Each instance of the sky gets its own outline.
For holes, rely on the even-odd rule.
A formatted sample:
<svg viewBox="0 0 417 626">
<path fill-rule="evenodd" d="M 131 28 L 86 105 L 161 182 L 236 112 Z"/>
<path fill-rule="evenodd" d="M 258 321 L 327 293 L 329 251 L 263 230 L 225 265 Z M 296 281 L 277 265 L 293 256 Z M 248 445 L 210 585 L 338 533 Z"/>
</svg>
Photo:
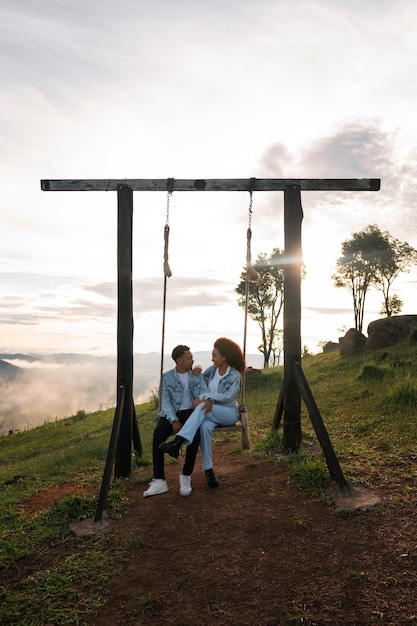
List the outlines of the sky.
<svg viewBox="0 0 417 626">
<path fill-rule="evenodd" d="M 113 192 L 42 192 L 40 179 L 143 178 L 381 178 L 380 192 L 303 192 L 303 257 L 307 273 L 302 286 L 302 345 L 317 353 L 319 341 L 336 341 L 354 322 L 351 294 L 333 286 L 331 278 L 344 241 L 371 223 L 417 248 L 415 221 L 417 166 L 417 5 L 414 0 L 181 0 L 0 0 L 0 352 L 18 353 L 76 352 L 111 356 L 117 350 L 117 194 Z M 195 351 L 209 350 L 217 336 L 225 335 L 242 344 L 244 321 L 235 290 L 245 263 L 249 197 L 246 192 L 174 192 L 169 205 L 169 261 L 173 276 L 168 281 L 165 350 L 184 342 Z M 164 227 L 167 215 L 166 192 L 135 192 L 133 221 L 134 349 L 137 354 L 161 350 Z M 253 196 L 252 257 L 283 247 L 283 192 L 257 192 Z M 393 290 L 404 302 L 403 313 L 415 313 L 416 268 L 394 283 Z M 368 292 L 364 327 L 379 316 L 381 293 Z M 261 337 L 257 323 L 248 320 L 247 353 L 256 353 Z"/>
</svg>

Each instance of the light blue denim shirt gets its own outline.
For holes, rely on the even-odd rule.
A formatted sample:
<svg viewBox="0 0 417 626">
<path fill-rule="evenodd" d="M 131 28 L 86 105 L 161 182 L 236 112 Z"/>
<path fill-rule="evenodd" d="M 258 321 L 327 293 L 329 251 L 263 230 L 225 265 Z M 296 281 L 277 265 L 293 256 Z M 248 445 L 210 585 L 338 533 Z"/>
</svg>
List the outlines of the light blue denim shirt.
<svg viewBox="0 0 417 626">
<path fill-rule="evenodd" d="M 157 417 L 166 417 L 171 423 L 178 419 L 176 414 L 180 407 L 183 388 L 176 369 L 175 368 L 163 374 L 162 381 L 161 407 Z M 190 370 L 188 373 L 188 380 L 190 393 L 192 402 L 199 396 L 201 397 L 201 393 L 206 393 L 208 389 L 203 375 L 195 376 Z"/>
<path fill-rule="evenodd" d="M 237 404 L 237 398 L 240 388 L 241 376 L 238 370 L 229 366 L 229 370 L 224 377 L 220 379 L 217 392 L 203 392 L 199 394 L 202 400 L 209 398 L 216 404 L 224 405 Z M 211 366 L 203 372 L 203 376 L 206 382 L 208 388 L 209 383 L 213 379 L 216 370 L 215 366 Z"/>
</svg>

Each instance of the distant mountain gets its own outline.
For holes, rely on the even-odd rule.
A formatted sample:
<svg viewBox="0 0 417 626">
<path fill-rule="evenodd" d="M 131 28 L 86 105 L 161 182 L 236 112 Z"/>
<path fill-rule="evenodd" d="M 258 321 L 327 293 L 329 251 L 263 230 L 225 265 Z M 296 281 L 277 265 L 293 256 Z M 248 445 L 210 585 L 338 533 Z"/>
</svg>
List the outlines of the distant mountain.
<svg viewBox="0 0 417 626">
<path fill-rule="evenodd" d="M 37 356 L 18 353 L 0 353 L 0 359 L 13 360 L 23 360 L 31 362 L 33 362 L 41 359 L 41 357 Z"/>
<path fill-rule="evenodd" d="M 1 381 L 5 381 L 9 382 L 15 380 L 18 375 L 21 368 L 11 364 L 1 359 L 0 360 L 0 385 Z"/>
</svg>

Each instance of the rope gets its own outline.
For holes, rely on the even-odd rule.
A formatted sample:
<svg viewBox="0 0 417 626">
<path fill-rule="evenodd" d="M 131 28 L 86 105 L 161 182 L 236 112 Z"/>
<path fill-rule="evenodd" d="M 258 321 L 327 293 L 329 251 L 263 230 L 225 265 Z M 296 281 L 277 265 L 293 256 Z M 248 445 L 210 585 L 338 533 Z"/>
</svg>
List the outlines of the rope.
<svg viewBox="0 0 417 626">
<path fill-rule="evenodd" d="M 167 198 L 166 221 L 164 228 L 164 261 L 163 266 L 164 276 L 163 295 L 162 318 L 161 356 L 160 365 L 160 383 L 158 392 L 160 408 L 161 408 L 161 386 L 164 362 L 165 331 L 166 313 L 167 291 L 167 279 L 172 276 L 172 273 L 169 264 L 168 250 L 169 246 L 169 231 L 170 233 L 169 221 L 170 201 L 173 191 L 174 178 L 167 179 Z"/>
<path fill-rule="evenodd" d="M 249 277 L 248 270 L 246 273 L 245 292 L 245 299 L 244 322 L 244 327 L 243 348 L 243 352 L 244 362 L 246 359 L 246 352 L 247 330 L 248 304 Z M 245 371 L 243 371 L 241 377 L 241 390 L 240 409 L 244 411 L 245 389 L 245 384 L 246 380 Z"/>
<path fill-rule="evenodd" d="M 164 277 L 163 300 L 162 330 L 161 349 L 160 372 L 160 388 L 158 394 L 160 397 L 161 388 L 161 384 L 163 372 L 164 356 L 165 332 L 166 305 L 167 285 L 167 278 L 166 274 Z"/>
<path fill-rule="evenodd" d="M 251 263 L 251 240 L 252 236 L 251 225 L 252 221 L 253 189 L 255 182 L 255 178 L 250 179 L 249 191 L 250 197 L 248 214 L 249 213 L 248 219 L 247 240 L 246 265 L 245 294 L 244 323 L 243 352 L 244 359 L 246 359 L 247 328 L 248 314 L 249 288 L 249 281 L 256 282 L 261 278 Z M 241 409 L 245 410 L 244 404 L 245 392 L 245 372 L 243 372 L 241 379 Z"/>
<path fill-rule="evenodd" d="M 164 277 L 167 278 L 172 276 L 172 273 L 169 264 L 168 258 L 168 254 L 169 236 L 170 228 L 168 224 L 166 224 L 164 228 L 164 263 L 163 267 L 164 273 Z"/>
</svg>

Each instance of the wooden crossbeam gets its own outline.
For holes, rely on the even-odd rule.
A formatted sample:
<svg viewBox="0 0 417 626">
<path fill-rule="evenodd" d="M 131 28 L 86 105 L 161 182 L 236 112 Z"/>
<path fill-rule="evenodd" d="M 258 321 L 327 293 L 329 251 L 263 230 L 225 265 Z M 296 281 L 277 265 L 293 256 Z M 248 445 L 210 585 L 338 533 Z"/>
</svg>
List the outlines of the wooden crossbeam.
<svg viewBox="0 0 417 626">
<path fill-rule="evenodd" d="M 87 179 L 41 180 L 41 190 L 46 191 L 116 191 L 119 185 L 126 185 L 133 191 L 167 191 L 169 180 L 173 191 L 282 191 L 294 185 L 299 187 L 300 191 L 378 191 L 380 187 L 380 179 L 263 179 L 251 178 L 249 179 Z"/>
</svg>

